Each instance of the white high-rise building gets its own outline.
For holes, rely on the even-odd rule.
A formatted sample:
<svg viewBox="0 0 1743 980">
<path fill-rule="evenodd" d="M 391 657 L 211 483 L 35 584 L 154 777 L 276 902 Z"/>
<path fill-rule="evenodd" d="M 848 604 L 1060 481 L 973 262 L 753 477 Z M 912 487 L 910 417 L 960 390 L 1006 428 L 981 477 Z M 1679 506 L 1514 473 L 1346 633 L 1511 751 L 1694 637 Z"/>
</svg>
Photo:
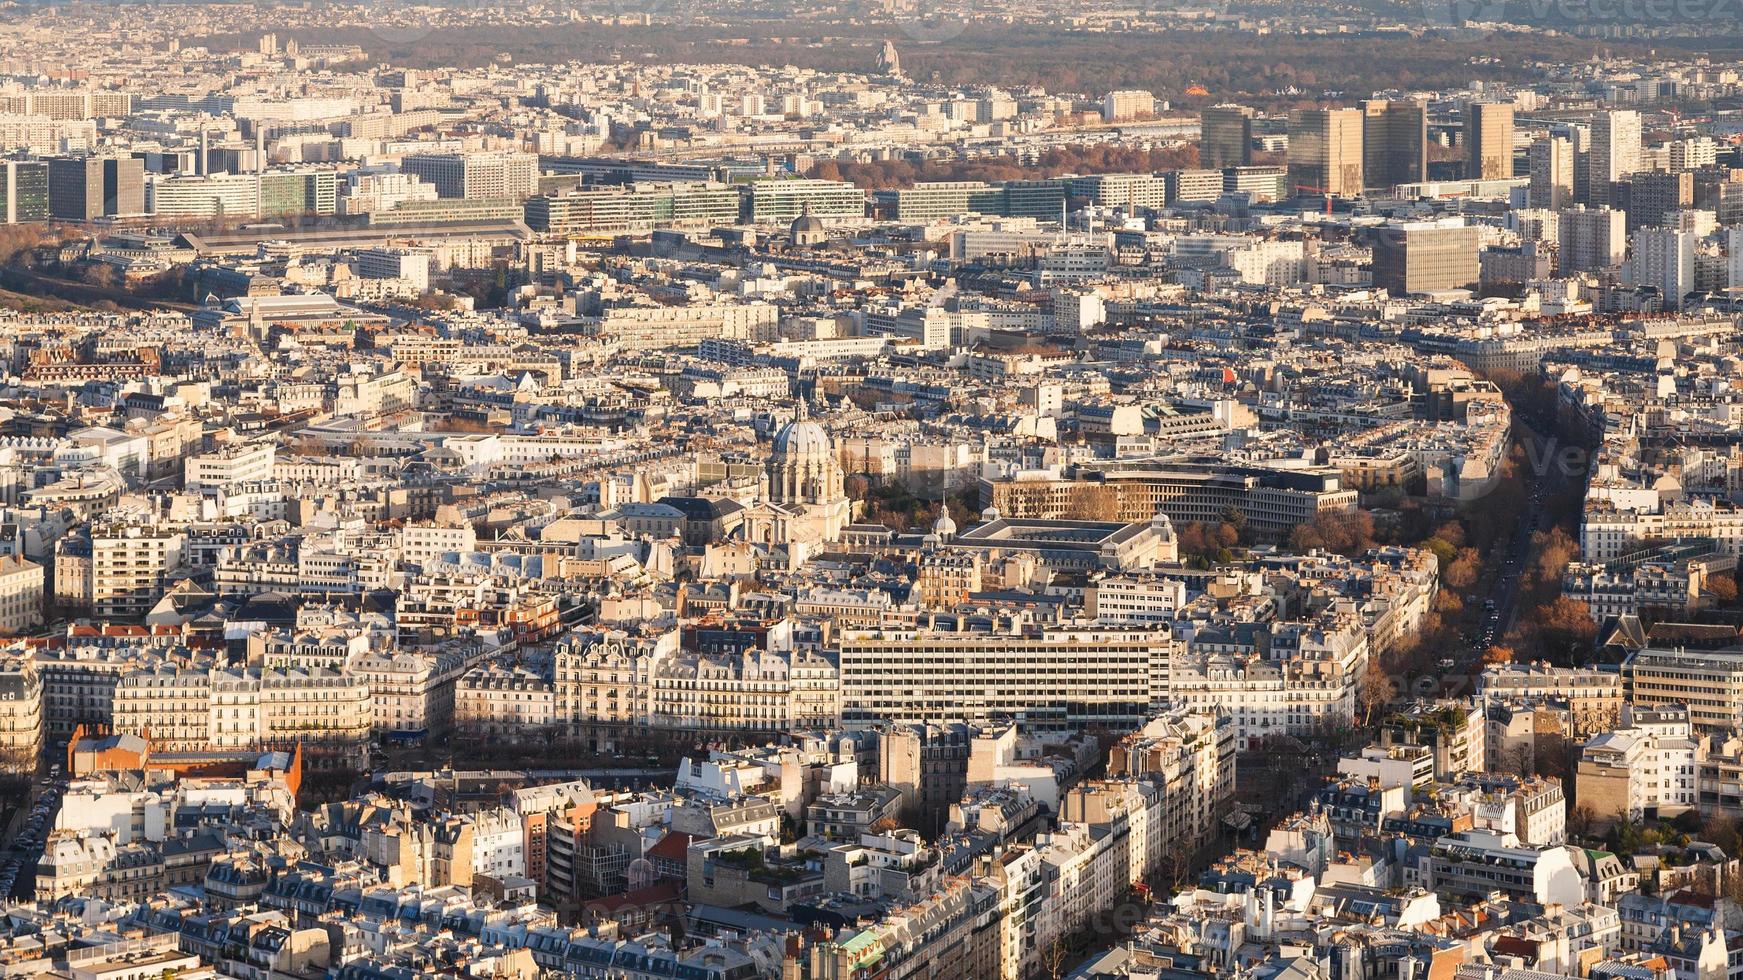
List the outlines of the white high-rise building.
<svg viewBox="0 0 1743 980">
<path fill-rule="evenodd" d="M 1155 96 L 1150 92 L 1143 90 L 1117 90 L 1108 92 L 1102 101 L 1102 114 L 1104 119 L 1108 121 L 1132 120 L 1146 117 L 1154 113 L 1156 104 Z"/>
<path fill-rule="evenodd" d="M 1733 296 L 1743 292 L 1743 228 L 1733 227 L 1725 230 L 1726 251 L 1728 266 L 1728 284 Z"/>
<path fill-rule="evenodd" d="M 169 574 L 181 565 L 186 537 L 182 531 L 161 527 L 129 514 L 108 516 L 91 530 L 92 556 L 91 596 L 96 615 L 109 619 L 143 618 L 161 596 Z"/>
<path fill-rule="evenodd" d="M 1587 181 L 1583 201 L 1592 207 L 1611 203 L 1613 183 L 1640 169 L 1641 143 L 1641 120 L 1638 112 L 1633 110 L 1613 110 L 1598 114 L 1593 122 L 1585 176 Z"/>
<path fill-rule="evenodd" d="M 1662 228 L 1645 228 L 1635 232 L 1631 238 L 1632 256 L 1631 263 L 1632 281 L 1638 286 L 1652 286 L 1659 290 L 1666 308 L 1680 309 L 1685 296 L 1694 290 L 1695 272 L 1695 246 L 1697 237 L 1693 232 Z"/>
<path fill-rule="evenodd" d="M 1673 171 L 1694 170 L 1717 163 L 1717 144 L 1710 137 L 1698 136 L 1671 141 L 1667 148 L 1669 168 Z"/>
<path fill-rule="evenodd" d="M 1529 145 L 1528 156 L 1530 178 L 1529 201 L 1531 207 L 1558 210 L 1572 203 L 1574 190 L 1575 154 L 1573 141 L 1565 137 L 1552 135 L 1540 139 Z"/>
<path fill-rule="evenodd" d="M 1626 234 L 1626 213 L 1608 208 L 1591 208 L 1576 206 L 1561 212 L 1559 234 L 1560 256 L 1559 272 L 1564 273 L 1601 270 L 1620 264 L 1625 256 Z"/>
</svg>

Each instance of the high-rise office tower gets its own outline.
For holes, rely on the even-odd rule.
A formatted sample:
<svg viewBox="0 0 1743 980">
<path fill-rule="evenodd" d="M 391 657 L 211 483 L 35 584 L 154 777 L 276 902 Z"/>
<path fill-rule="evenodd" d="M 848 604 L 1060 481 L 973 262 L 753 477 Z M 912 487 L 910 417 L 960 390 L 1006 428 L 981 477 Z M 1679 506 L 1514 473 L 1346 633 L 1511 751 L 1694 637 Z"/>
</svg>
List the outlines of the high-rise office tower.
<svg viewBox="0 0 1743 980">
<path fill-rule="evenodd" d="M 1363 116 L 1360 109 L 1297 109 L 1290 114 L 1288 160 L 1290 190 L 1292 194 L 1311 194 L 1326 193 L 1342 196 L 1358 196 L 1364 188 L 1363 169 Z"/>
<path fill-rule="evenodd" d="M 1560 210 L 1573 202 L 1575 173 L 1575 154 L 1573 141 L 1565 136 L 1552 135 L 1539 138 L 1530 145 L 1527 152 L 1530 178 L 1529 201 L 1531 207 Z"/>
<path fill-rule="evenodd" d="M 1514 107 L 1506 103 L 1472 103 L 1467 107 L 1465 135 L 1467 154 L 1466 177 L 1473 180 L 1507 179 L 1513 177 Z"/>
<path fill-rule="evenodd" d="M 136 215 L 145 213 L 143 160 L 129 157 L 110 157 L 103 160 L 103 189 L 104 213 L 108 215 Z"/>
<path fill-rule="evenodd" d="M 1743 290 L 1743 228 L 1733 227 L 1725 230 L 1726 251 L 1728 256 L 1727 269 L 1727 286 L 1732 295 L 1737 295 L 1738 290 Z"/>
<path fill-rule="evenodd" d="M 1205 108 L 1201 113 L 1200 167 L 1210 169 L 1249 165 L 1251 160 L 1253 110 L 1245 106 L 1225 104 Z"/>
<path fill-rule="evenodd" d="M 49 160 L 50 210 L 53 217 L 69 220 L 90 220 L 103 214 L 103 189 L 102 162 L 100 158 L 56 158 Z"/>
<path fill-rule="evenodd" d="M 1597 114 L 1593 121 L 1585 171 L 1586 183 L 1583 189 L 1575 188 L 1582 202 L 1592 206 L 1610 204 L 1612 183 L 1638 170 L 1641 147 L 1641 122 L 1638 112 L 1631 110 L 1611 110 Z"/>
<path fill-rule="evenodd" d="M 81 158 L 54 158 L 48 161 L 48 197 L 50 214 L 58 219 L 86 221 L 105 216 L 141 214 L 145 212 L 144 162 L 138 158 L 85 157 Z"/>
<path fill-rule="evenodd" d="M 1379 189 L 1426 180 L 1426 150 L 1427 114 L 1425 105 L 1417 101 L 1366 100 L 1361 105 L 1362 114 L 1363 178 L 1367 187 Z"/>
<path fill-rule="evenodd" d="M 1452 223 L 1417 222 L 1376 228 L 1372 254 L 1373 283 L 1394 295 L 1419 294 L 1477 287 L 1480 276 L 1479 229 Z"/>
<path fill-rule="evenodd" d="M 0 161 L 0 224 L 44 221 L 49 217 L 48 196 L 48 164 L 40 161 Z"/>
</svg>

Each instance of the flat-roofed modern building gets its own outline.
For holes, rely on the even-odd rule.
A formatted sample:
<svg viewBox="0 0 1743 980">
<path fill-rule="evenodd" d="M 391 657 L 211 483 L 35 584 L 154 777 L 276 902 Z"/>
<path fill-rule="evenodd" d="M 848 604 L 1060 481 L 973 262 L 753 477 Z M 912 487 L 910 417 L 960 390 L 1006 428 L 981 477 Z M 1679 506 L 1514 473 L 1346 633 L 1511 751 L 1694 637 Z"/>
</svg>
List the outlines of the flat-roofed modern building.
<svg viewBox="0 0 1743 980">
<path fill-rule="evenodd" d="M 1039 520 L 1002 517 L 973 527 L 948 541 L 951 548 L 997 554 L 1033 554 L 1044 566 L 1057 570 L 1128 569 L 1146 567 L 1159 560 L 1171 560 L 1174 556 L 1173 528 L 1165 518 L 1156 522 L 1128 523 L 1063 520 Z"/>
<path fill-rule="evenodd" d="M 1358 491 L 1343 487 L 1335 468 L 1268 469 L 1172 460 L 1146 467 L 1085 469 L 1066 475 L 1053 471 L 980 481 L 980 502 L 1007 518 L 1066 520 L 1111 519 L 1128 523 L 1148 522 L 1160 511 L 1178 528 L 1193 521 L 1214 525 L 1231 506 L 1240 509 L 1254 533 L 1269 537 L 1284 538 L 1296 527 L 1323 514 L 1349 514 L 1356 506 Z"/>
<path fill-rule="evenodd" d="M 260 216 L 260 180 L 255 174 L 211 174 L 207 175 L 153 175 L 146 183 L 146 210 L 159 217 L 204 219 L 251 218 Z"/>
<path fill-rule="evenodd" d="M 991 184 L 979 181 L 953 181 L 919 182 L 908 188 L 875 191 L 873 197 L 882 213 L 898 221 L 916 221 L 976 214 L 1010 217 L 1058 218 L 1066 196 L 1066 182 L 1062 180 L 1033 180 Z"/>
<path fill-rule="evenodd" d="M 1249 107 L 1231 104 L 1223 104 L 1203 109 L 1200 116 L 1200 166 L 1208 168 L 1220 168 L 1249 165 L 1251 161 L 1253 110 Z"/>
<path fill-rule="evenodd" d="M 304 168 L 266 171 L 258 175 L 259 187 L 259 213 L 263 216 L 310 214 L 330 215 L 336 213 L 338 177 L 335 170 Z"/>
<path fill-rule="evenodd" d="M 1698 730 L 1743 730 L 1743 649 L 1700 650 L 1682 649 L 1660 649 L 1649 647 L 1637 651 L 1624 662 L 1622 673 L 1629 703 L 1641 707 L 1687 705 L 1691 722 Z"/>
<path fill-rule="evenodd" d="M 1482 102 L 1469 105 L 1466 110 L 1466 180 L 1504 179 L 1513 177 L 1514 107 L 1509 103 Z"/>
<path fill-rule="evenodd" d="M 1162 174 L 1144 173 L 1105 173 L 1071 178 L 1069 190 L 1072 196 L 1085 199 L 1099 206 L 1109 207 L 1160 208 L 1168 203 L 1166 178 Z"/>
<path fill-rule="evenodd" d="M 144 163 L 135 158 L 97 157 L 61 157 L 48 160 L 48 203 L 51 216 L 69 220 L 86 221 L 105 216 L 134 215 L 145 213 Z"/>
<path fill-rule="evenodd" d="M 1064 732 L 1096 727 L 1127 731 L 1142 725 L 1154 704 L 1164 700 L 1171 641 L 1166 632 L 1101 628 L 1042 628 L 1031 623 L 1003 620 L 971 627 L 970 621 L 941 618 L 912 629 L 846 630 L 838 643 L 843 721 L 848 727 L 868 727 L 876 724 L 1012 720 L 1039 731 Z"/>
<path fill-rule="evenodd" d="M 1529 181 L 1529 202 L 1531 207 L 1558 210 L 1573 202 L 1575 182 L 1575 142 L 1567 136 L 1550 135 L 1534 140 L 1527 150 Z"/>
<path fill-rule="evenodd" d="M 440 198 L 461 198 L 469 200 L 525 199 L 537 191 L 538 159 L 534 154 L 517 152 L 496 152 L 492 153 L 446 153 L 409 155 L 402 162 L 403 171 L 435 186 Z"/>
<path fill-rule="evenodd" d="M 1426 180 L 1427 109 L 1423 103 L 1416 101 L 1368 100 L 1362 103 L 1363 182 L 1370 188 L 1385 189 Z"/>
<path fill-rule="evenodd" d="M 1311 195 L 1323 193 L 1339 196 L 1359 196 L 1364 188 L 1363 113 L 1357 108 L 1296 110 L 1290 114 L 1288 152 L 1290 193 Z"/>
<path fill-rule="evenodd" d="M 1459 289 L 1475 289 L 1480 281 L 1479 228 L 1434 223 L 1409 223 L 1376 229 L 1373 246 L 1373 284 L 1395 295 L 1431 293 Z"/>
<path fill-rule="evenodd" d="M 820 219 L 864 218 L 865 214 L 865 193 L 851 183 L 809 178 L 775 179 L 754 180 L 743 186 L 741 197 L 741 220 L 758 223 L 769 222 L 789 222 L 806 212 Z"/>
<path fill-rule="evenodd" d="M 49 172 L 47 163 L 39 161 L 0 161 L 0 224 L 46 221 L 49 217 Z"/>
<path fill-rule="evenodd" d="M 526 200 L 524 213 L 527 225 L 535 231 L 558 234 L 643 232 L 663 228 L 703 228 L 737 223 L 740 215 L 740 191 L 722 184 L 698 182 L 660 184 L 643 183 L 579 189 L 557 194 L 536 196 Z"/>
</svg>

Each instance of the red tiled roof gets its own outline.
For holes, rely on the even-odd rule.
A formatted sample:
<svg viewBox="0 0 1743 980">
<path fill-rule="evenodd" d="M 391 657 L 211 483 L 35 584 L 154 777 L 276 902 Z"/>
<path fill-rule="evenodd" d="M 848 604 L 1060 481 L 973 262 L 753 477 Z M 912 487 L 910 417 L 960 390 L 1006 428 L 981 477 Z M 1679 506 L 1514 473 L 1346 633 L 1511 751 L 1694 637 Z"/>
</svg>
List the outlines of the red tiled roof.
<svg viewBox="0 0 1743 980">
<path fill-rule="evenodd" d="M 679 832 L 669 832 L 646 852 L 647 859 L 663 859 L 683 863 L 687 858 L 688 848 L 693 839 L 691 834 Z"/>
</svg>

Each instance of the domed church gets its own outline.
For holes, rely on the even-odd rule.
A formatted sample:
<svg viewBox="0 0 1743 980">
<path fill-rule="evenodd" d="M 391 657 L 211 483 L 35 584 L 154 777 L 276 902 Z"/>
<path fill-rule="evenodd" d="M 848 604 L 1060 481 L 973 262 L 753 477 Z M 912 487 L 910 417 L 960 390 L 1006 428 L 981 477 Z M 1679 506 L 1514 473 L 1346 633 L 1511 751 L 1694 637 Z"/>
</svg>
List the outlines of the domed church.
<svg viewBox="0 0 1743 980">
<path fill-rule="evenodd" d="M 809 248 L 826 244 L 830 237 L 829 230 L 824 221 L 811 213 L 809 202 L 802 205 L 801 214 L 789 225 L 789 239 L 792 246 L 799 248 Z"/>
<path fill-rule="evenodd" d="M 827 428 L 809 417 L 808 405 L 802 398 L 797 404 L 795 418 L 778 429 L 765 467 L 763 494 L 766 506 L 751 509 L 746 515 L 747 537 L 755 543 L 836 542 L 850 519 L 851 504 L 844 491 L 844 473 Z"/>
</svg>

